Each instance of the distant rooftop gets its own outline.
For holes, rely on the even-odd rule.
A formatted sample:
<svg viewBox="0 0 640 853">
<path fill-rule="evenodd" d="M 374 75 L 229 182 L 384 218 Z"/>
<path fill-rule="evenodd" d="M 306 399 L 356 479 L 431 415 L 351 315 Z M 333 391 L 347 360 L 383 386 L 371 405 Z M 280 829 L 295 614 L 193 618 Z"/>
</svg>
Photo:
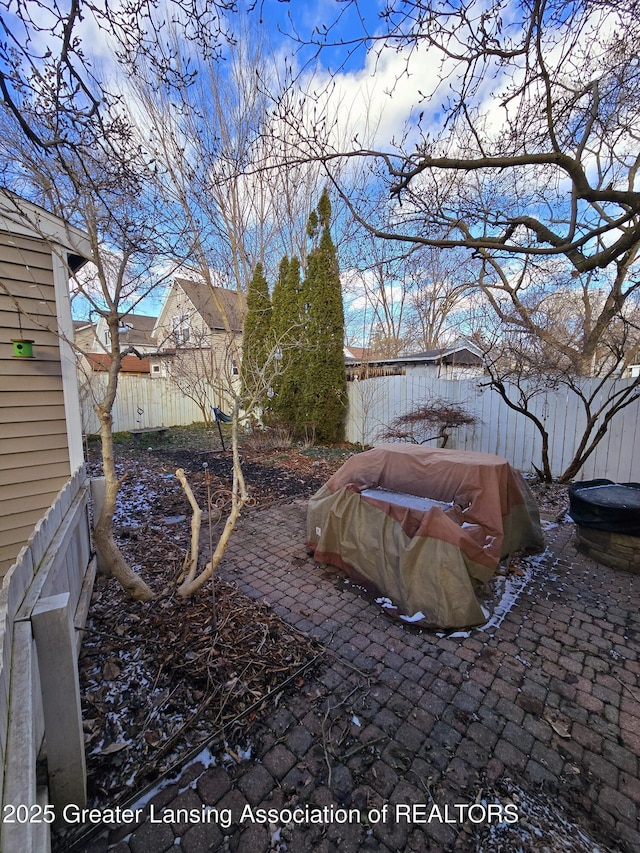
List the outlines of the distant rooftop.
<svg viewBox="0 0 640 853">
<path fill-rule="evenodd" d="M 212 288 L 204 282 L 196 282 L 185 279 L 175 279 L 176 283 L 181 287 L 196 309 L 210 328 L 216 330 L 225 330 L 223 311 L 232 332 L 242 332 L 246 310 L 246 300 L 243 294 L 236 290 L 219 287 Z M 220 304 L 216 304 L 216 298 Z"/>
</svg>

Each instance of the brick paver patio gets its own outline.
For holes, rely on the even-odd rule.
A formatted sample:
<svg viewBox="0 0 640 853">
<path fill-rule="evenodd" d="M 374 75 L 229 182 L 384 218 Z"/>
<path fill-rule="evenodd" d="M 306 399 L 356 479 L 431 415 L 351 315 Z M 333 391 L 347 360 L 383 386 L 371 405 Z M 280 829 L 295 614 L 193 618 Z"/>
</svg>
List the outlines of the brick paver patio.
<svg viewBox="0 0 640 853">
<path fill-rule="evenodd" d="M 575 552 L 573 524 L 548 527 L 547 548 L 517 599 L 489 629 L 449 636 L 419 633 L 391 620 L 334 571 L 315 564 L 305 553 L 305 502 L 245 513 L 225 559 L 223 573 L 251 597 L 267 601 L 278 615 L 326 646 L 328 665 L 284 700 L 253 737 L 251 758 L 230 766 L 191 763 L 179 778 L 166 783 L 153 797 L 155 822 L 121 828 L 92 841 L 88 851 L 160 853 L 178 844 L 185 853 L 209 851 L 415 851 L 515 850 L 523 833 L 534 837 L 541 819 L 565 834 L 565 841 L 551 850 L 579 849 L 580 833 L 560 822 L 563 815 L 610 849 L 640 850 L 640 660 L 640 577 L 599 565 Z M 516 809 L 519 821 L 495 829 L 497 841 L 479 849 L 476 822 L 487 816 L 487 804 Z M 210 823 L 197 818 L 211 806 Z M 193 810 L 184 821 L 177 808 Z"/>
</svg>

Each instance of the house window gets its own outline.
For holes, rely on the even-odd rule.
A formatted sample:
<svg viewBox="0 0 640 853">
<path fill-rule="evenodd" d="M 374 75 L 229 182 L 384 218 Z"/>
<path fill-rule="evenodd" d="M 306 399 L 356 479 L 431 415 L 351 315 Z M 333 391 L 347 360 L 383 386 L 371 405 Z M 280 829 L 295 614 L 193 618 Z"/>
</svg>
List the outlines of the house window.
<svg viewBox="0 0 640 853">
<path fill-rule="evenodd" d="M 234 360 L 232 360 L 232 375 L 237 376 L 239 373 L 237 362 Z"/>
<path fill-rule="evenodd" d="M 189 341 L 190 335 L 189 318 L 187 314 L 172 317 L 172 334 L 176 347 L 185 344 Z"/>
<path fill-rule="evenodd" d="M 160 366 L 158 365 L 153 365 L 152 367 L 152 371 L 155 373 L 159 373 L 160 371 Z"/>
</svg>

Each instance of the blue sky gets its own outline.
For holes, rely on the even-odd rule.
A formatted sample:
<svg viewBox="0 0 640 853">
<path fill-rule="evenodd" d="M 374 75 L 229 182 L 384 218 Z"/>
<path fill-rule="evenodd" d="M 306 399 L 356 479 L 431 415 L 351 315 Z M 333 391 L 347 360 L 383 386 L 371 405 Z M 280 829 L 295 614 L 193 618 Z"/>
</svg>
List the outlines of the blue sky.
<svg viewBox="0 0 640 853">
<path fill-rule="evenodd" d="M 262 19 L 276 44 L 281 44 L 285 50 L 295 45 L 295 41 L 286 36 L 297 33 L 302 36 L 318 32 L 324 32 L 324 28 L 335 23 L 330 41 L 350 40 L 362 36 L 363 28 L 358 16 L 360 12 L 364 15 L 365 24 L 371 32 L 378 27 L 377 0 L 364 0 L 364 13 L 351 4 L 346 5 L 335 0 L 321 0 L 313 4 L 298 0 L 283 3 L 278 0 L 264 0 Z M 353 71 L 364 67 L 366 59 L 365 49 L 360 48 L 345 59 L 345 47 L 324 50 L 321 59 L 321 65 L 335 71 L 339 64 L 343 71 Z M 302 57 L 311 59 L 315 51 L 311 47 L 300 51 Z"/>
</svg>

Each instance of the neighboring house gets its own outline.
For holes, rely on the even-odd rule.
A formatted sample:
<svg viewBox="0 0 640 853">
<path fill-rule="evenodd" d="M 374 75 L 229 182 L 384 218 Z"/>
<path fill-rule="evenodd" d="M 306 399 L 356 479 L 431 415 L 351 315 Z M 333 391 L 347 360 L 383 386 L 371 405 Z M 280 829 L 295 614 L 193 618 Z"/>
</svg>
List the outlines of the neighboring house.
<svg viewBox="0 0 640 853">
<path fill-rule="evenodd" d="M 119 329 L 119 338 L 121 352 L 131 347 L 141 354 L 148 354 L 156 351 L 157 346 L 153 336 L 154 329 L 157 321 L 157 317 L 130 313 L 123 318 Z M 96 346 L 89 351 L 94 352 L 103 352 L 110 349 L 110 336 L 105 317 L 100 317 L 95 328 Z"/>
<path fill-rule="evenodd" d="M 345 359 L 351 359 L 360 362 L 366 362 L 375 357 L 375 353 L 369 348 L 346 345 L 343 348 Z"/>
<path fill-rule="evenodd" d="M 120 374 L 125 375 L 148 376 L 150 373 L 150 358 L 147 356 L 140 357 L 132 354 L 122 356 L 120 367 Z M 107 373 L 111 362 L 111 356 L 107 353 L 84 353 L 82 357 L 84 364 L 88 370 L 97 373 Z"/>
<path fill-rule="evenodd" d="M 348 381 L 359 380 L 383 376 L 406 375 L 425 375 L 437 378 L 455 380 L 472 378 L 484 374 L 482 351 L 469 341 L 462 341 L 447 347 L 420 352 L 392 358 L 387 358 L 368 355 L 357 357 L 345 357 L 345 362 Z"/>
<path fill-rule="evenodd" d="M 171 375 L 176 379 L 179 373 L 192 369 L 200 373 L 204 370 L 210 372 L 212 381 L 228 382 L 231 377 L 239 375 L 238 357 L 241 352 L 242 333 L 246 311 L 246 301 L 244 295 L 236 290 L 219 287 L 211 287 L 205 283 L 178 278 L 173 281 L 168 292 L 153 331 L 153 335 L 157 348 L 157 354 L 151 356 L 151 376 L 162 376 Z"/>
<path fill-rule="evenodd" d="M 122 360 L 120 373 L 125 374 L 143 376 L 148 376 L 151 372 L 149 353 L 156 353 L 156 345 L 152 335 L 157 319 L 156 317 L 136 314 L 128 314 L 123 318 L 119 331 L 120 350 L 125 353 Z M 75 321 L 74 326 L 75 342 L 80 354 L 81 364 L 86 373 L 103 373 L 108 370 L 111 360 L 108 350 L 110 349 L 110 334 L 104 317 L 100 317 L 96 325 Z"/>
<path fill-rule="evenodd" d="M 86 800 L 86 778 L 76 656 L 80 634 L 88 609 L 95 570 L 91 547 L 88 512 L 88 483 L 85 471 L 68 280 L 92 253 L 88 237 L 51 214 L 5 190 L 0 190 L 0 584 L 0 756 L 4 765 L 0 778 L 0 806 L 6 815 L 6 805 L 79 802 Z M 27 823 L 3 824 L 0 830 L 1 850 L 47 850 L 48 826 Z M 43 787 L 36 775 L 36 763 L 46 754 L 49 783 Z"/>
<path fill-rule="evenodd" d="M 73 320 L 74 340 L 75 345 L 79 351 L 83 353 L 92 351 L 96 343 L 96 325 L 84 320 Z"/>
</svg>

